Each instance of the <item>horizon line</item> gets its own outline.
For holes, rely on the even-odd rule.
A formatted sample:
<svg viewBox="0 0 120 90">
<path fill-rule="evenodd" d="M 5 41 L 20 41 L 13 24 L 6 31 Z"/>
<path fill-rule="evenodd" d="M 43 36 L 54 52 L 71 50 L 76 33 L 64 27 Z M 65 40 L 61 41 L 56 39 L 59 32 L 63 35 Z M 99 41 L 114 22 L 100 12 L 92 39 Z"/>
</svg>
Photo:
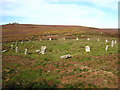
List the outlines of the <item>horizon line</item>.
<svg viewBox="0 0 120 90">
<path fill-rule="evenodd" d="M 27 24 L 27 25 L 40 25 L 53 26 L 79 26 L 77 27 L 81 26 L 79 27 L 85 27 L 97 29 L 120 29 L 119 27 L 117 28 L 101 28 L 88 26 L 78 25 L 66 25 L 56 24 L 52 25 L 54 24 L 49 25 L 51 24 L 35 24 L 31 23 L 31 24 L 30 23 L 26 24 L 28 23 L 24 23 L 12 22 L 14 23 L 9 23 L 3 24 L 1 25 L 0 23 L 0 26 L 5 25 L 14 25 L 15 23 L 19 25 L 23 24 L 23 25 Z"/>
</svg>

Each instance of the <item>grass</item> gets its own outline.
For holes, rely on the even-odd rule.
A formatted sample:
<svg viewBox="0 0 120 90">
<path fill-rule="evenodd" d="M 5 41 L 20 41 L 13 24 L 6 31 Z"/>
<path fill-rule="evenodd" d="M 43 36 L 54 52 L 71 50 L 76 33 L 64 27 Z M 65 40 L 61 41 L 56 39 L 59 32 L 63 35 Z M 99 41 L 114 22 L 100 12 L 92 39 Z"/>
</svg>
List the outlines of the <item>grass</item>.
<svg viewBox="0 0 120 90">
<path fill-rule="evenodd" d="M 108 51 L 105 51 L 105 46 L 106 46 L 104 38 L 100 37 L 100 41 L 98 43 L 96 38 L 90 38 L 90 41 L 87 41 L 86 37 L 85 39 L 80 38 L 82 39 L 78 40 L 72 39 L 61 40 L 63 39 L 58 40 L 54 40 L 50 41 L 46 40 L 38 41 L 38 40 L 30 42 L 24 42 L 24 44 L 20 44 L 22 43 L 18 42 L 19 51 L 17 54 L 14 49 L 10 49 L 10 46 L 11 44 L 16 45 L 11 42 L 5 43 L 3 43 L 3 48 L 8 50 L 8 52 L 3 53 L 3 75 L 6 75 L 4 76 L 3 77 L 3 85 L 4 89 L 6 87 L 12 88 L 10 87 L 15 87 L 22 88 L 20 87 L 30 88 L 28 87 L 37 88 L 44 88 L 53 87 L 51 88 L 59 87 L 59 85 L 63 85 L 60 87 L 71 88 L 85 88 L 86 83 L 89 88 L 93 87 L 97 87 L 97 86 L 90 83 L 89 84 L 86 82 L 81 83 L 79 82 L 73 85 L 73 83 L 68 85 L 69 84 L 63 84 L 61 80 L 62 77 L 63 79 L 63 76 L 74 75 L 76 71 L 78 73 L 84 72 L 88 72 L 90 70 L 83 68 L 85 69 L 74 68 L 73 71 L 66 74 L 66 73 L 61 74 L 62 71 L 68 71 L 70 67 L 74 66 L 71 62 L 76 62 L 83 63 L 80 65 L 88 64 L 88 66 L 98 69 L 101 69 L 100 66 L 104 67 L 104 66 L 108 67 L 113 64 L 109 64 L 106 66 L 106 58 L 102 57 L 105 56 L 111 56 L 114 54 L 118 54 L 118 44 L 113 47 L 109 46 L 111 45 L 112 38 L 113 39 L 115 40 L 116 38 L 105 37 L 110 41 L 106 44 L 109 45 Z M 37 50 L 41 48 L 41 46 L 47 46 L 47 49 L 45 55 L 35 53 L 35 50 Z M 61 56 L 66 54 L 71 54 L 72 56 L 72 58 L 66 59 L 60 59 L 60 55 Z M 85 51 L 85 46 L 88 45 L 89 45 L 91 49 L 91 52 L 87 53 Z M 29 53 L 26 55 L 24 55 L 24 51 L 26 47 L 27 48 Z M 114 72 L 117 70 L 111 67 L 112 68 L 108 68 L 109 71 Z M 80 75 L 75 77 L 75 78 L 79 77 L 81 78 L 84 76 Z M 101 57 L 99 58 L 92 58 L 94 57 Z M 7 56 L 12 58 L 4 58 L 7 57 Z M 93 76 L 93 78 L 97 77 L 98 76 Z M 113 59 L 117 59 L 115 56 Z M 55 69 L 59 69 L 61 70 L 56 70 L 55 72 Z"/>
<path fill-rule="evenodd" d="M 73 85 L 69 84 L 67 84 L 66 83 L 65 88 L 80 88 L 84 90 L 84 88 L 88 86 L 89 87 L 90 87 L 94 88 L 92 87 L 96 88 L 96 86 L 88 83 L 86 82 L 80 82 L 78 83 L 74 83 Z"/>
</svg>

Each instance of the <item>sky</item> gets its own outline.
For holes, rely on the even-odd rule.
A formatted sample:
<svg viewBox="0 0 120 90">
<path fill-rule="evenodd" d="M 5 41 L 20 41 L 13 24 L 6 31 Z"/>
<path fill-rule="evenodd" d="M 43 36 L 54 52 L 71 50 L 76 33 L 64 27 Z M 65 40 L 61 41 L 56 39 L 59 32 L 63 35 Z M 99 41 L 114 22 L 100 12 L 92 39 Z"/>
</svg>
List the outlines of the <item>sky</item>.
<svg viewBox="0 0 120 90">
<path fill-rule="evenodd" d="M 118 28 L 118 1 L 120 0 L 0 0 L 0 16 L 2 20 L 0 20 L 0 25 L 5 24 L 16 22 L 20 23 L 21 24 L 29 24 L 48 25 L 75 25 L 92 27 L 101 28 Z"/>
</svg>

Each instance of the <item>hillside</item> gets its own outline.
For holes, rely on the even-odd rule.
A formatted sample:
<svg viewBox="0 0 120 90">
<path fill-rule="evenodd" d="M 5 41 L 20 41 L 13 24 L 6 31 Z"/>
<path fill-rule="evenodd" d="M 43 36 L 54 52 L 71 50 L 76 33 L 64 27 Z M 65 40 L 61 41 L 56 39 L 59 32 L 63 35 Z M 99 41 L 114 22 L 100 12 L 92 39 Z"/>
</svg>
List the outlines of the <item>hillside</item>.
<svg viewBox="0 0 120 90">
<path fill-rule="evenodd" d="M 10 88 L 66 88 L 82 88 L 80 89 L 89 88 L 118 88 L 119 84 L 118 79 L 119 73 L 120 75 L 118 66 L 120 63 L 118 60 L 120 53 L 119 54 L 120 50 L 119 51 L 118 44 L 117 29 L 101 29 L 88 27 L 78 26 L 51 25 L 41 25 L 15 24 L 13 25 L 3 25 L 3 30 L 2 28 L 3 33 L 2 54 L 2 85 L 3 89 Z M 51 39 L 58 39 L 56 40 L 52 40 L 48 39 L 51 37 Z M 88 48 L 85 47 L 89 47 L 89 51 L 88 53 Z M 11 41 L 17 41 L 15 42 L 9 42 Z M 43 50 L 43 47 L 47 48 Z M 31 41 L 26 41 L 26 40 L 30 40 Z M 43 40 L 38 40 L 41 39 Z"/>
<path fill-rule="evenodd" d="M 100 29 L 91 27 L 79 26 L 75 26 L 59 25 L 40 25 L 24 24 L 8 24 L 0 26 L 2 27 L 2 39 L 3 43 L 5 41 L 11 41 L 22 40 L 39 39 L 48 39 L 50 37 L 54 39 L 63 38 L 61 37 L 70 38 L 74 38 L 78 37 L 81 38 L 90 37 L 85 35 L 102 35 L 100 34 L 104 35 L 117 36 L 118 32 L 117 34 L 118 30 L 116 29 Z M 104 33 L 101 33 L 102 32 Z"/>
</svg>

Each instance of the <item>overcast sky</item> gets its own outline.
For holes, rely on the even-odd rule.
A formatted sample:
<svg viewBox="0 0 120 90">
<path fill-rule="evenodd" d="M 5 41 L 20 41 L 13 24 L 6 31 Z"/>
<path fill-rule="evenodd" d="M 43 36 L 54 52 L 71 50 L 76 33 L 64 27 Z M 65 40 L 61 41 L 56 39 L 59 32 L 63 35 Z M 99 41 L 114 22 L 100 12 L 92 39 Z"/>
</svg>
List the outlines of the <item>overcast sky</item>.
<svg viewBox="0 0 120 90">
<path fill-rule="evenodd" d="M 55 25 L 76 25 L 93 27 L 102 28 L 117 28 L 118 26 L 118 1 L 120 0 L 0 0 L 0 17 L 2 17 L 2 22 L 0 22 L 0 24 L 5 24 L 9 23 L 16 22 L 23 24 L 36 24 Z"/>
</svg>

